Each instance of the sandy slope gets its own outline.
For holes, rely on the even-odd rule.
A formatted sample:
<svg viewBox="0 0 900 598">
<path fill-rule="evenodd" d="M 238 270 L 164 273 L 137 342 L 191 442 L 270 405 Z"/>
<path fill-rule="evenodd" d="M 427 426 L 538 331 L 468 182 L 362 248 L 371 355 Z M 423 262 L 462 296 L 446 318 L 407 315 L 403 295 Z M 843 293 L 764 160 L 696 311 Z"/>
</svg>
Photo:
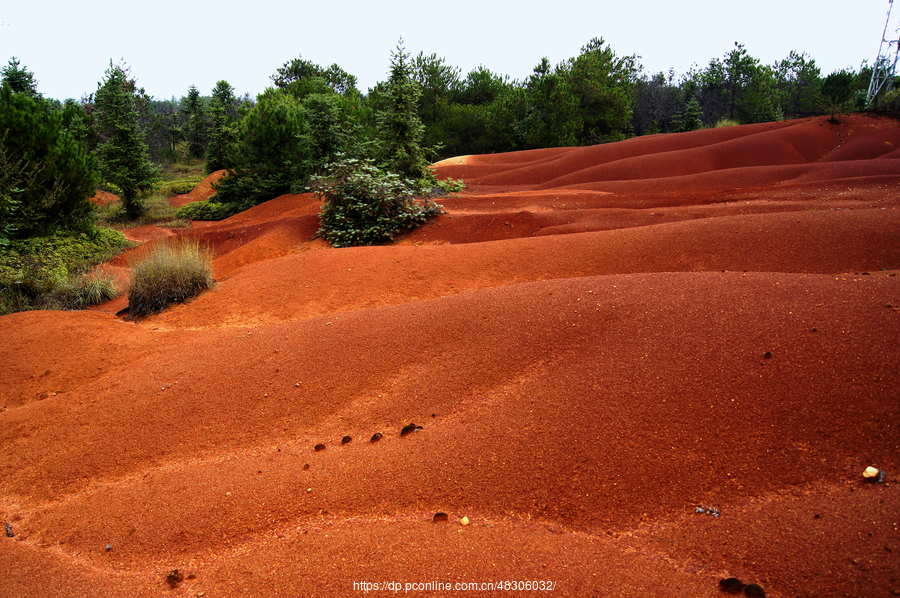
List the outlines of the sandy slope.
<svg viewBox="0 0 900 598">
<path fill-rule="evenodd" d="M 890 596 L 900 592 L 900 344 L 900 122 L 855 116 L 837 127 L 819 119 L 640 138 L 613 145 L 455 158 L 436 165 L 439 175 L 465 178 L 470 192 L 443 201 L 448 213 L 390 246 L 334 250 L 315 239 L 318 205 L 311 195 L 284 196 L 221 223 L 197 223 L 190 233 L 215 247 L 218 288 L 137 325 L 115 318 L 122 301 L 91 312 L 18 314 L 0 318 L 0 473 L 0 510 L 16 536 L 0 543 L 0 596 L 342 596 L 366 594 L 356 582 L 461 583 L 538 580 L 553 582 L 553 591 L 481 591 L 480 595 L 642 596 L 719 596 L 718 580 L 732 576 L 762 585 L 769 596 Z M 859 474 L 871 463 L 887 471 L 886 484 L 865 484 Z M 186 578 L 174 589 L 165 580 L 176 567 Z M 419 595 L 460 595 L 462 591 L 416 590 Z M 401 437 L 410 421 L 422 428 Z M 430 521 L 441 510 L 450 521 Z"/>
</svg>

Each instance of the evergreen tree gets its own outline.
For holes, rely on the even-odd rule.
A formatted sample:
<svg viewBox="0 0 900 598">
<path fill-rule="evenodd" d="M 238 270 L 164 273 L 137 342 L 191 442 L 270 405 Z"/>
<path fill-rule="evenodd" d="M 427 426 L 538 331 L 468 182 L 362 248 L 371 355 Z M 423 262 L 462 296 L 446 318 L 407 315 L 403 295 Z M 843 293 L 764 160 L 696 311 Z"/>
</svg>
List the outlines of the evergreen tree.
<svg viewBox="0 0 900 598">
<path fill-rule="evenodd" d="M 7 222 L 21 236 L 39 234 L 55 226 L 89 227 L 91 211 L 90 197 L 94 195 L 99 178 L 96 159 L 88 155 L 82 143 L 65 129 L 62 111 L 48 111 L 44 102 L 27 93 L 14 93 L 10 85 L 4 82 L 0 88 L 0 149 L 6 155 L 6 189 L 1 190 L 7 200 L 15 201 L 15 212 L 10 212 L 10 204 L 4 199 Z"/>
<path fill-rule="evenodd" d="M 795 116 L 799 116 L 801 112 L 808 112 L 814 108 L 813 101 L 817 94 L 821 83 L 819 66 L 805 53 L 799 54 L 792 50 L 786 59 L 775 63 L 776 86 L 779 96 L 778 100 L 788 114 Z"/>
<path fill-rule="evenodd" d="M 269 88 L 264 94 L 260 95 L 258 103 L 238 124 L 236 138 L 228 153 L 235 166 L 216 185 L 217 192 L 215 202 L 232 205 L 232 213 L 246 209 L 283 194 L 296 191 L 307 182 L 308 173 L 305 169 L 309 157 L 307 147 L 301 140 L 305 130 L 303 109 L 299 102 L 286 91 Z"/>
<path fill-rule="evenodd" d="M 9 59 L 7 66 L 0 69 L 0 76 L 2 76 L 2 80 L 8 83 L 14 93 L 21 93 L 40 100 L 42 95 L 37 92 L 37 83 L 34 79 L 33 73 L 28 71 L 26 67 L 20 65 L 20 62 L 15 56 Z"/>
<path fill-rule="evenodd" d="M 229 148 L 236 138 L 235 123 L 237 116 L 236 100 L 233 88 L 226 80 L 219 80 L 213 90 L 209 113 L 209 139 L 206 156 L 206 172 L 210 173 L 235 166 L 228 156 Z"/>
<path fill-rule="evenodd" d="M 189 89 L 188 95 L 183 101 L 187 124 L 186 122 L 188 147 L 188 155 L 193 158 L 199 158 L 205 155 L 208 142 L 206 116 L 206 112 L 203 105 L 203 101 L 196 87 L 193 84 Z"/>
<path fill-rule="evenodd" d="M 121 192 L 121 199 L 128 217 L 135 218 L 144 213 L 143 197 L 154 189 L 160 178 L 159 169 L 151 162 L 144 134 L 139 125 L 139 114 L 136 103 L 137 90 L 133 81 L 128 79 L 128 72 L 110 61 L 110 65 L 105 74 L 103 82 L 99 84 L 95 97 L 96 121 L 101 142 L 97 151 L 104 180 L 117 186 Z"/>
<path fill-rule="evenodd" d="M 379 114 L 379 128 L 383 138 L 386 169 L 410 180 L 418 181 L 428 176 L 426 154 L 425 150 L 422 146 L 424 127 L 418 115 L 418 106 L 421 90 L 412 77 L 413 70 L 401 39 L 391 55 L 391 67 L 387 90 L 387 108 Z"/>
<path fill-rule="evenodd" d="M 700 105 L 696 98 L 691 98 L 688 102 L 682 117 L 681 126 L 681 131 L 693 131 L 702 128 L 703 123 L 702 122 Z"/>
<path fill-rule="evenodd" d="M 526 149 L 572 146 L 578 144 L 578 137 L 584 126 L 579 109 L 579 101 L 567 81 L 563 68 L 553 71 L 546 57 L 535 68 L 526 85 L 526 116 L 518 122 L 519 132 Z"/>
<path fill-rule="evenodd" d="M 581 54 L 562 65 L 556 70 L 564 76 L 572 94 L 578 102 L 579 126 L 578 141 L 583 144 L 590 144 L 624 139 L 632 118 L 634 91 L 640 68 L 637 56 L 618 57 L 608 44 L 601 38 L 593 38 L 581 50 Z"/>
<path fill-rule="evenodd" d="M 836 122 L 835 114 L 848 108 L 856 92 L 856 87 L 854 84 L 854 73 L 843 69 L 834 72 L 827 76 L 821 87 L 820 98 L 820 102 L 823 108 L 831 113 L 831 121 Z"/>
</svg>

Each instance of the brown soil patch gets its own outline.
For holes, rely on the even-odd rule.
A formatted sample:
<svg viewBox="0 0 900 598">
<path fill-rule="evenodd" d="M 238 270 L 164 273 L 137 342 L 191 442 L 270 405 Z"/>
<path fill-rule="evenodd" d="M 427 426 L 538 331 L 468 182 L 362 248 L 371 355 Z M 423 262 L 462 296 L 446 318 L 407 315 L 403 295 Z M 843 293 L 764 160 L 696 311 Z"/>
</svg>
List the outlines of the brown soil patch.
<svg viewBox="0 0 900 598">
<path fill-rule="evenodd" d="M 434 584 L 552 581 L 553 592 L 525 591 L 521 595 L 714 597 L 722 577 L 760 584 L 769 596 L 892 596 L 900 591 L 900 456 L 897 445 L 900 396 L 900 122 L 857 115 L 837 126 L 817 119 L 642 138 L 612 145 L 454 158 L 435 165 L 438 175 L 466 179 L 468 192 L 441 200 L 448 212 L 389 246 L 332 250 L 315 237 L 318 205 L 311 195 L 286 195 L 232 218 L 166 234 L 193 234 L 215 249 L 216 289 L 139 324 L 116 319 L 117 303 L 90 312 L 17 314 L 0 318 L 0 473 L 0 511 L 15 535 L 0 542 L 0 594 L 14 596 L 341 596 L 369 594 L 360 583 L 396 582 L 422 595 L 463 595 L 463 590 L 434 590 Z M 865 483 L 861 475 L 868 464 L 887 472 L 883 483 Z M 173 590 L 166 576 L 176 568 L 184 578 Z M 160 233 L 149 229 L 138 234 L 152 244 Z M 514 592 L 493 589 L 478 594 L 506 597 Z M 410 421 L 422 428 L 400 436 Z M 449 521 L 431 522 L 439 510 Z"/>
</svg>

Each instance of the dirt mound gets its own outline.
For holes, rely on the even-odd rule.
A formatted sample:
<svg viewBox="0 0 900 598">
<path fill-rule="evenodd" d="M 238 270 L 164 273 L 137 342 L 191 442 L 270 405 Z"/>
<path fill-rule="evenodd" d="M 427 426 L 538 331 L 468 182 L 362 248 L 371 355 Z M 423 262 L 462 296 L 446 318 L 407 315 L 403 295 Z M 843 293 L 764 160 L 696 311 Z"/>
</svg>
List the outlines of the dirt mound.
<svg viewBox="0 0 900 598">
<path fill-rule="evenodd" d="M 219 170 L 210 174 L 189 193 L 176 195 L 168 199 L 169 203 L 172 207 L 180 208 L 192 202 L 205 200 L 215 195 L 216 191 L 212 185 L 226 174 L 226 170 Z"/>
<path fill-rule="evenodd" d="M 91 197 L 90 201 L 94 204 L 102 206 L 108 205 L 108 204 L 120 201 L 120 198 L 116 195 L 112 193 L 102 190 L 97 190 L 96 194 L 92 197 Z"/>
<path fill-rule="evenodd" d="M 643 138 L 612 145 L 456 158 L 435 165 L 438 175 L 466 179 L 468 192 L 440 200 L 448 212 L 390 246 L 332 249 L 316 238 L 319 205 L 311 194 L 286 195 L 219 223 L 197 223 L 187 232 L 214 248 L 217 288 L 140 324 L 121 321 L 110 312 L 26 313 L 1 317 L 0 376 L 0 510 L 14 536 L 0 543 L 1 594 L 37 596 L 359 595 L 396 589 L 435 595 L 509 595 L 508 582 L 538 582 L 562 596 L 721 596 L 719 580 L 731 577 L 761 585 L 769 596 L 889 596 L 898 591 L 900 458 L 895 447 L 900 410 L 900 192 L 900 126 L 893 120 L 852 116 L 838 126 L 816 119 Z M 864 482 L 862 471 L 871 464 L 885 472 L 882 482 Z"/>
</svg>

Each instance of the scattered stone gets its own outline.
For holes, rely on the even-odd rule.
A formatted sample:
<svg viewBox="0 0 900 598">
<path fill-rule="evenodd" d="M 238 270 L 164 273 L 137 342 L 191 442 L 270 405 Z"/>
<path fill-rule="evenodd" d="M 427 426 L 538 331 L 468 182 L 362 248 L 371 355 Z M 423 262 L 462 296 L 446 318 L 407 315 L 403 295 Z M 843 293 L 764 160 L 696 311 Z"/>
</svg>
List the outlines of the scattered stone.
<svg viewBox="0 0 900 598">
<path fill-rule="evenodd" d="M 346 436 L 344 436 L 341 441 L 343 443 L 341 444 L 346 444 L 352 441 L 352 437 L 348 435 Z"/>
<path fill-rule="evenodd" d="M 314 450 L 317 452 L 325 449 L 326 447 L 326 445 L 321 443 L 316 445 L 315 444 Z"/>
<path fill-rule="evenodd" d="M 309 463 L 307 463 L 303 465 L 303 470 L 308 470 L 310 468 L 310 464 Z"/>
<path fill-rule="evenodd" d="M 374 443 L 379 441 L 383 436 L 380 432 L 376 432 L 371 438 L 370 442 Z"/>
<path fill-rule="evenodd" d="M 725 578 L 720 580 L 719 585 L 720 590 L 730 594 L 738 594 L 745 588 L 744 584 L 737 578 L 732 577 L 730 578 Z"/>
<path fill-rule="evenodd" d="M 438 512 L 434 514 L 433 518 L 433 522 L 441 522 L 448 521 L 449 518 L 447 513 L 443 512 Z"/>
<path fill-rule="evenodd" d="M 176 588 L 181 581 L 183 581 L 184 577 L 182 573 L 180 573 L 178 569 L 174 569 L 167 574 L 166 579 L 167 583 L 173 588 Z"/>
<path fill-rule="evenodd" d="M 760 585 L 753 583 L 744 586 L 744 591 L 745 595 L 749 598 L 766 598 L 766 593 Z"/>
<path fill-rule="evenodd" d="M 8 521 L 6 523 L 6 535 L 9 539 L 14 537 L 14 533 L 13 532 L 12 527 Z"/>
<path fill-rule="evenodd" d="M 466 526 L 469 524 L 469 519 L 465 516 L 464 515 L 460 521 L 460 523 L 461 525 Z"/>
<path fill-rule="evenodd" d="M 863 475 L 864 480 L 870 483 L 877 483 L 881 484 L 884 480 L 885 472 L 873 466 L 869 466 L 864 470 Z"/>
<path fill-rule="evenodd" d="M 765 351 L 764 358 L 766 359 L 770 359 L 774 356 L 773 355 L 771 351 L 767 351 L 766 353 Z"/>
<path fill-rule="evenodd" d="M 105 547 L 106 552 L 109 552 L 113 550 L 113 546 L 112 545 L 108 543 Z"/>
<path fill-rule="evenodd" d="M 400 435 L 403 436 L 407 435 L 411 433 L 416 432 L 421 429 L 423 429 L 423 426 L 418 425 L 411 423 L 403 427 Z"/>
</svg>

